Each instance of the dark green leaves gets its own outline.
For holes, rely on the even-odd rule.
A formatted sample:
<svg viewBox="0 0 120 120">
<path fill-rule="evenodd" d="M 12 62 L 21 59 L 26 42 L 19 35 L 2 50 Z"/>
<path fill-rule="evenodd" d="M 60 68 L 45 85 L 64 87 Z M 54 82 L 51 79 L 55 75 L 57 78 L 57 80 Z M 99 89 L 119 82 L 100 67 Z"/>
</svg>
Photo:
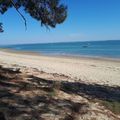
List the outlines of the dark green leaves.
<svg viewBox="0 0 120 120">
<path fill-rule="evenodd" d="M 30 14 L 30 16 L 31 16 L 35 19 L 41 22 L 41 25 L 45 25 L 47 27 L 56 27 L 56 25 L 62 23 L 66 19 L 67 15 L 67 7 L 59 2 L 61 1 L 59 0 L 0 0 L 0 13 L 3 14 L 11 7 L 13 7 L 17 10 L 19 10 L 20 7 L 23 7 L 26 12 Z"/>
</svg>

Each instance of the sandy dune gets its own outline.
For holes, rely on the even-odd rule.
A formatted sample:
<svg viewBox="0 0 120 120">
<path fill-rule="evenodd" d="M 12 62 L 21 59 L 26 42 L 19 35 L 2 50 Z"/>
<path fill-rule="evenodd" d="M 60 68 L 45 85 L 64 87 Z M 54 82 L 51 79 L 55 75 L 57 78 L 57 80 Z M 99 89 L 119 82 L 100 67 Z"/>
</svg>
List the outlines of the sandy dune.
<svg viewBox="0 0 120 120">
<path fill-rule="evenodd" d="M 59 57 L 54 57 L 38 55 L 18 53 L 16 52 L 12 52 L 1 50 L 0 53 L 0 63 L 6 63 L 9 65 L 16 64 L 22 66 L 39 69 L 40 71 L 44 71 L 48 73 L 54 73 L 63 74 L 68 76 L 72 79 L 77 81 L 81 81 L 91 83 L 104 84 L 120 86 L 120 60 L 101 59 L 85 58 Z"/>
</svg>

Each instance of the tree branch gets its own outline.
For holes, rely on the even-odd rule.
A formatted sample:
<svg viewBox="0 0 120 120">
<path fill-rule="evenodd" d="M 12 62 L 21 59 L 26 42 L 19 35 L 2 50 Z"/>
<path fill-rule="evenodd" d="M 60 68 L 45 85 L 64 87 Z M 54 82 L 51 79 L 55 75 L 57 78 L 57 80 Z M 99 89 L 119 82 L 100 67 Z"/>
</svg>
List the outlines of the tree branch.
<svg viewBox="0 0 120 120">
<path fill-rule="evenodd" d="M 27 30 L 27 23 L 25 18 L 17 8 L 13 0 L 10 0 L 12 4 L 18 13 L 22 18 L 24 21 L 25 26 L 25 30 Z"/>
</svg>

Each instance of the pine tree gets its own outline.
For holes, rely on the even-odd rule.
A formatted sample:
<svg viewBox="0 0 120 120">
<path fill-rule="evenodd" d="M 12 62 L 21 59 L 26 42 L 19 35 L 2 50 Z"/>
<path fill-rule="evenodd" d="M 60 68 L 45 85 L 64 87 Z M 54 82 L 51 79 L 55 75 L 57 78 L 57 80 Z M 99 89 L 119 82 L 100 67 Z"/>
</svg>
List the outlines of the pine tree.
<svg viewBox="0 0 120 120">
<path fill-rule="evenodd" d="M 26 25 L 26 20 L 25 18 L 19 10 L 22 7 L 23 8 L 25 12 L 29 13 L 30 17 L 31 16 L 38 21 L 42 22 L 41 23 L 41 25 L 45 25 L 47 27 L 54 27 L 52 28 L 56 27 L 57 24 L 59 24 L 63 23 L 67 16 L 67 7 L 65 5 L 61 4 L 61 1 L 59 0 L 0 0 L 0 15 L 4 14 L 9 8 L 14 7 L 19 14 L 20 14 L 23 19 L 25 23 L 25 27 Z M 2 23 L 0 23 L 0 32 L 3 32 L 2 25 Z"/>
</svg>

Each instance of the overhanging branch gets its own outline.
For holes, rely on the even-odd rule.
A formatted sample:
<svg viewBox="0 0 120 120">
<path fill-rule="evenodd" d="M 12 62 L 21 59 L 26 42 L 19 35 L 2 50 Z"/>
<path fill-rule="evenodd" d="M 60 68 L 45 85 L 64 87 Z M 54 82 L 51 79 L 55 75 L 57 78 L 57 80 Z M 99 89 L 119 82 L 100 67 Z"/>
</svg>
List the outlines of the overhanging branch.
<svg viewBox="0 0 120 120">
<path fill-rule="evenodd" d="M 18 9 L 15 4 L 13 0 L 10 0 L 12 4 L 18 13 L 22 18 L 24 21 L 26 31 L 27 29 L 27 23 L 25 18 Z"/>
</svg>

